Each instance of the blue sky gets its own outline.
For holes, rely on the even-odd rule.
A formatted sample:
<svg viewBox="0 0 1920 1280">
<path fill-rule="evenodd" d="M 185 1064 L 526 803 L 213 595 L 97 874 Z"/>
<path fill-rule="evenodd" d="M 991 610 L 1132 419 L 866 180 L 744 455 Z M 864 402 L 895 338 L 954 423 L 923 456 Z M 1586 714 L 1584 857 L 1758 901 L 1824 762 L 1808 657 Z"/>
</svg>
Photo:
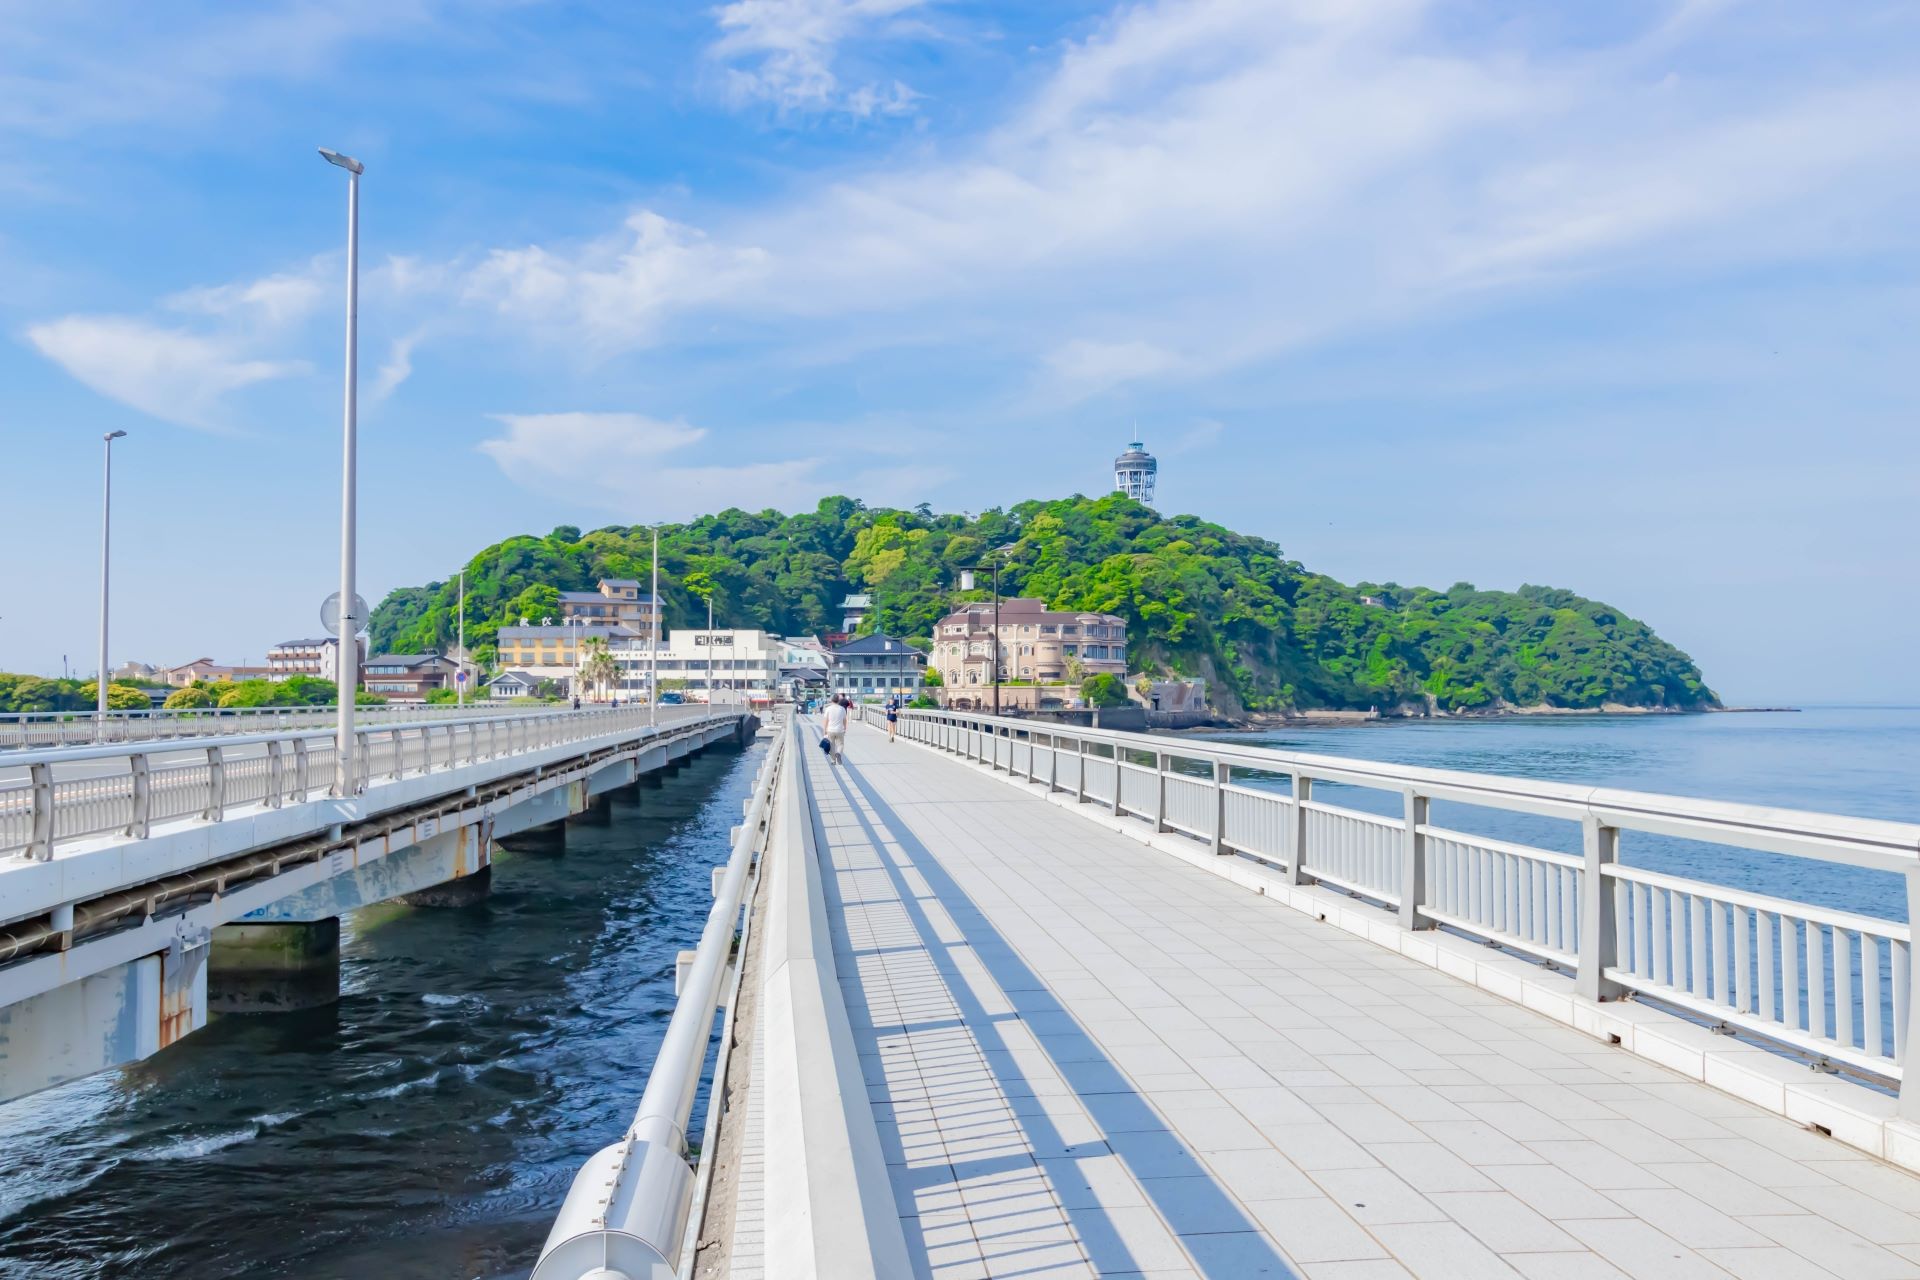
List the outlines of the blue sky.
<svg viewBox="0 0 1920 1280">
<path fill-rule="evenodd" d="M 380 0 L 278 5 L 0 4 L 0 439 L 14 542 L 0 579 L 0 670 L 90 669 L 96 619 L 99 433 L 119 427 L 114 660 L 257 659 L 270 642 L 307 633 L 336 576 L 343 179 L 313 153 L 322 144 L 363 158 L 361 580 L 368 595 L 449 575 L 479 545 L 516 532 L 680 517 L 725 505 L 805 507 L 827 492 L 964 510 L 1105 487 L 1109 458 L 1137 432 L 1163 459 L 1162 505 L 1271 537 L 1310 566 L 1349 580 L 1567 586 L 1639 614 L 1693 654 L 1734 701 L 1920 699 L 1914 633 L 1920 454 L 1912 346 L 1920 305 L 1920 16 L 1910 4 L 1635 1 L 1605 5 L 1336 0 L 1003 4 L 954 0 L 744 0 L 715 4 Z"/>
</svg>

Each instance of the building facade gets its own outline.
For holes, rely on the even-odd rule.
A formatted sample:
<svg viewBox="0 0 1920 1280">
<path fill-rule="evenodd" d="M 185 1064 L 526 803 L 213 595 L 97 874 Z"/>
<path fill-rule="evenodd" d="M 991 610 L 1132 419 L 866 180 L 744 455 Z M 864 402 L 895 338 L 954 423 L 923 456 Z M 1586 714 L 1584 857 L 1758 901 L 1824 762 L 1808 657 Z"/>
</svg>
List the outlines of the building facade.
<svg viewBox="0 0 1920 1280">
<path fill-rule="evenodd" d="M 439 655 L 374 654 L 368 658 L 362 676 L 362 686 L 366 692 L 379 695 L 391 702 L 425 702 L 428 691 L 452 687 L 455 663 Z"/>
<path fill-rule="evenodd" d="M 1115 461 L 1114 489 L 1145 505 L 1153 505 L 1157 481 L 1157 459 L 1145 451 L 1142 442 L 1134 441 Z"/>
<path fill-rule="evenodd" d="M 628 579 L 601 579 L 595 592 L 559 592 L 563 620 L 589 625 L 624 626 L 646 634 L 653 629 L 659 612 L 658 600 L 642 589 L 639 581 Z"/>
<path fill-rule="evenodd" d="M 580 650 L 585 641 L 598 638 L 615 650 L 629 643 L 643 642 L 641 633 L 629 627 L 601 625 L 529 625 L 500 627 L 496 637 L 497 662 L 503 668 L 527 671 L 540 677 L 560 680 L 570 685 L 581 656 Z"/>
<path fill-rule="evenodd" d="M 860 698 L 916 697 L 923 686 L 926 657 L 919 651 L 898 638 L 877 634 L 856 638 L 836 648 L 831 676 L 833 691 Z"/>
<path fill-rule="evenodd" d="M 283 641 L 267 650 L 266 663 L 270 680 L 284 680 L 294 676 L 305 676 L 337 682 L 339 671 L 339 640 L 334 636 Z M 365 640 L 356 639 L 359 662 L 364 665 L 366 658 Z"/>
<path fill-rule="evenodd" d="M 942 677 L 947 698 L 970 697 L 994 685 L 996 662 L 1000 681 L 1076 682 L 1094 674 L 1110 674 L 1124 678 L 1127 669 L 1126 622 L 1119 615 L 1048 610 L 1039 599 L 1017 598 L 1000 601 L 998 636 L 995 632 L 995 606 L 989 602 L 968 603 L 936 623 L 931 661 Z"/>
<path fill-rule="evenodd" d="M 781 670 L 788 643 L 778 637 L 757 629 L 673 630 L 653 656 L 644 637 L 630 637 L 614 642 L 611 653 L 622 671 L 615 695 L 642 701 L 648 696 L 650 672 L 657 670 L 662 693 L 678 693 L 688 702 L 770 701 L 781 688 Z"/>
</svg>

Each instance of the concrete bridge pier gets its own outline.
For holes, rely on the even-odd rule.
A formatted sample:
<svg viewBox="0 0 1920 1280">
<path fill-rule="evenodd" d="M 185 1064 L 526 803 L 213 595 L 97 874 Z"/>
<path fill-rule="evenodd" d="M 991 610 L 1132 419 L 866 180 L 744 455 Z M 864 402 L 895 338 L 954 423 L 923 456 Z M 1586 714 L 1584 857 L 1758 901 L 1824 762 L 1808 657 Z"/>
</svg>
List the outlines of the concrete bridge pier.
<svg viewBox="0 0 1920 1280">
<path fill-rule="evenodd" d="M 490 861 L 477 870 L 418 891 L 401 894 L 397 900 L 409 906 L 419 908 L 458 908 L 472 906 L 485 900 L 491 893 L 492 866 Z"/>
<path fill-rule="evenodd" d="M 209 1011 L 223 1013 L 283 1012 L 317 1007 L 336 1002 L 339 997 L 339 918 L 331 917 L 312 921 L 277 923 L 246 923 L 221 926 L 213 930 L 207 977 L 207 999 Z"/>
<path fill-rule="evenodd" d="M 611 825 L 612 816 L 609 792 L 603 792 L 589 798 L 584 806 L 577 812 L 570 815 L 566 820 L 567 825 L 602 827 Z"/>
<path fill-rule="evenodd" d="M 562 819 L 547 824 L 500 837 L 495 842 L 502 848 L 518 853 L 548 856 L 558 856 L 564 853 L 566 848 L 566 822 Z"/>
</svg>

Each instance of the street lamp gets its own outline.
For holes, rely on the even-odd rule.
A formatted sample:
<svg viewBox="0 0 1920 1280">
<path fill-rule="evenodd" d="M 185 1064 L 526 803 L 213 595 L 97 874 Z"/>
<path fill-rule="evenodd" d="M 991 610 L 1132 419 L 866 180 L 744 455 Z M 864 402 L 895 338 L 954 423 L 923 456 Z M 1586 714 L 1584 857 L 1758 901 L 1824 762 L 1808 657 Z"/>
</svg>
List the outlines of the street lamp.
<svg viewBox="0 0 1920 1280">
<path fill-rule="evenodd" d="M 123 429 L 103 434 L 104 451 L 100 630 L 96 710 L 96 736 L 104 739 L 108 702 L 109 568 L 110 560 L 111 464 L 113 440 L 127 436 Z"/>
<path fill-rule="evenodd" d="M 344 382 L 339 674 L 337 690 L 336 750 L 339 762 L 334 794 L 345 799 L 358 793 L 355 763 L 354 708 L 359 680 L 357 638 L 363 620 L 356 616 L 356 463 L 358 189 L 364 166 L 356 159 L 322 147 L 318 152 L 328 163 L 348 171 L 348 194 L 345 367 Z"/>
<path fill-rule="evenodd" d="M 1000 686 L 1001 682 L 999 654 L 1000 642 L 1000 574 L 1005 555 L 1015 549 L 1015 544 L 1006 544 L 992 549 L 994 558 L 991 565 L 966 566 L 962 570 L 961 586 L 963 590 L 974 590 L 974 572 L 989 568 L 993 577 L 994 611 L 994 621 L 991 658 L 993 677 L 994 715 L 1000 715 Z"/>
<path fill-rule="evenodd" d="M 663 608 L 659 593 L 659 526 L 656 522 L 652 527 L 651 582 L 652 603 L 651 608 L 648 685 L 649 703 L 649 726 L 657 726 L 657 709 L 659 701 L 658 670 L 658 654 Z"/>
</svg>

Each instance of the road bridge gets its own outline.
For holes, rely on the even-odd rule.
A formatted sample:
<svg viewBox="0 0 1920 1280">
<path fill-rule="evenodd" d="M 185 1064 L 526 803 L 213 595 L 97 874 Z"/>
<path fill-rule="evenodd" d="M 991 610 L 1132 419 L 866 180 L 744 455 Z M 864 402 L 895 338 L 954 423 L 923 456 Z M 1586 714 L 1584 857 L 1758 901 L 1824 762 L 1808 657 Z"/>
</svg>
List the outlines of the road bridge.
<svg viewBox="0 0 1920 1280">
<path fill-rule="evenodd" d="M 1047 1276 L 1251 1277 L 1920 1277 L 1920 1135 L 1905 1078 L 1913 948 L 1906 924 L 1649 870 L 1621 852 L 1652 836 L 1891 872 L 1909 892 L 1920 870 L 1920 827 L 939 712 L 907 714 L 900 741 L 856 727 L 844 768 L 823 760 L 804 721 L 766 771 L 718 895 L 634 1126 L 586 1166 L 566 1200 L 535 1277 Z M 1471 805 L 1566 823 L 1579 853 L 1475 835 L 1457 815 Z M 717 1008 L 724 1013 L 707 1134 L 689 1143 L 692 1106 Z M 1362 791 L 1396 799 L 1398 818 L 1358 805 Z"/>
<path fill-rule="evenodd" d="M 149 1055 L 205 1024 L 209 1012 L 300 1007 L 337 998 L 339 916 L 396 897 L 421 906 L 462 905 L 486 894 L 496 844 L 518 840 L 558 852 L 560 823 L 604 813 L 604 794 L 720 740 L 746 738 L 756 721 L 743 708 L 630 707 L 497 715 L 386 717 L 356 729 L 356 795 L 332 795 L 337 763 L 331 727 L 180 738 L 0 753 L 0 1101 Z"/>
</svg>

